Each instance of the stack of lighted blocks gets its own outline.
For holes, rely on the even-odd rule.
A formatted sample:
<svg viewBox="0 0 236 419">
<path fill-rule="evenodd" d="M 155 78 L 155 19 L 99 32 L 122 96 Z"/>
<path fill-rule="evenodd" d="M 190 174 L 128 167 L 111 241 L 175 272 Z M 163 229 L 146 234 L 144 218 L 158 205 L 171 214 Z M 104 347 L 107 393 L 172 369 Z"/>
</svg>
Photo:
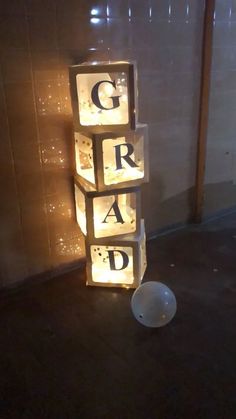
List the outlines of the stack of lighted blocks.
<svg viewBox="0 0 236 419">
<path fill-rule="evenodd" d="M 74 178 L 77 221 L 85 237 L 87 266 L 87 285 L 124 287 L 135 288 L 141 283 L 146 267 L 146 254 L 144 221 L 141 217 L 140 185 L 148 180 L 148 159 L 147 155 L 148 141 L 147 125 L 136 124 L 137 117 L 136 76 L 135 64 L 126 62 L 111 62 L 99 63 L 95 62 L 70 67 L 70 83 L 75 135 L 75 149 L 76 171 Z"/>
</svg>

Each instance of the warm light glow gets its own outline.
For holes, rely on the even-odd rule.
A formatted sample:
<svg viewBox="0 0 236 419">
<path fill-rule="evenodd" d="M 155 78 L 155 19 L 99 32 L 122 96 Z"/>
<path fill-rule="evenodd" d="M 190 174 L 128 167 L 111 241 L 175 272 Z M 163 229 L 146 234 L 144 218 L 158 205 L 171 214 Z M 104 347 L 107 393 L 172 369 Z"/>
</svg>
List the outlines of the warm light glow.
<svg viewBox="0 0 236 419">
<path fill-rule="evenodd" d="M 138 168 L 125 168 L 118 170 L 117 169 L 115 173 L 111 168 L 109 168 L 104 171 L 105 182 L 103 182 L 107 185 L 115 184 L 119 184 L 119 183 L 133 180 L 140 179 L 144 177 L 144 173 Z"/>
<path fill-rule="evenodd" d="M 76 165 L 75 184 L 76 218 L 82 232 L 85 236 L 86 252 L 87 285 L 104 286 L 118 286 L 126 289 L 135 288 L 139 285 L 142 279 L 147 265 L 146 258 L 144 219 L 140 220 L 140 185 L 148 180 L 147 147 L 147 125 L 137 123 L 138 113 L 135 107 L 137 97 L 136 90 L 136 73 L 134 64 L 127 62 L 99 62 L 95 61 L 70 67 L 70 82 L 75 133 L 75 153 Z M 61 236 L 59 244 L 61 254 L 67 256 L 73 251 L 78 253 L 81 249 L 81 243 L 71 243 L 70 248 L 65 242 Z M 99 7 L 90 7 L 90 23 L 96 25 L 101 23 Z M 53 100 L 52 91 L 47 91 L 47 101 Z M 108 5 L 106 10 L 107 20 L 111 19 Z M 42 112 L 45 112 L 45 99 L 41 102 Z M 152 11 L 150 6 L 148 18 L 152 19 Z M 43 152 L 44 161 L 49 157 Z M 129 21 L 131 18 L 131 11 L 129 7 Z M 90 50 L 98 49 L 91 46 Z"/>
<path fill-rule="evenodd" d="M 83 135 L 79 133 L 75 133 L 75 149 L 76 165 L 76 169 L 77 173 L 85 179 L 94 184 L 95 184 L 94 163 L 92 141 L 90 138 Z"/>
<path fill-rule="evenodd" d="M 86 210 L 85 199 L 84 195 L 77 186 L 76 184 L 75 186 L 75 191 L 76 211 L 76 215 L 77 221 L 83 234 L 86 235 L 87 235 L 86 219 Z"/>
<path fill-rule="evenodd" d="M 137 134 L 131 138 L 127 139 L 125 137 L 121 137 L 110 139 L 105 139 L 102 144 L 103 150 L 104 179 L 104 183 L 107 185 L 116 184 L 132 180 L 140 179 L 144 177 L 144 139 L 142 135 L 138 136 Z M 133 145 L 134 151 L 129 157 L 136 163 L 137 167 L 132 167 L 122 158 L 122 168 L 117 170 L 116 161 L 115 146 L 120 145 L 126 143 L 130 143 Z M 125 144 L 121 148 L 121 155 L 125 155 L 127 151 Z"/>
<path fill-rule="evenodd" d="M 122 72 L 123 73 L 117 73 L 77 74 L 76 79 L 79 102 L 79 107 L 80 123 L 84 126 L 107 125 L 127 124 L 129 115 L 128 110 L 128 103 L 127 78 L 126 74 Z M 102 109 L 96 106 L 92 100 L 91 93 L 94 86 L 101 81 L 115 82 L 117 88 L 115 88 L 110 84 L 105 82 L 100 85 L 98 90 L 98 94 L 101 105 L 107 109 Z M 119 106 L 113 109 L 113 98 L 120 96 L 119 101 Z"/>
<path fill-rule="evenodd" d="M 76 132 L 75 137 L 76 170 L 79 175 L 91 183 L 96 188 L 98 187 L 96 183 L 94 162 L 98 155 L 102 152 L 103 164 L 103 171 L 98 169 L 98 181 L 105 185 L 117 185 L 122 183 L 135 181 L 144 178 L 145 172 L 145 150 L 144 151 L 145 134 L 141 125 L 140 125 L 134 133 L 130 132 L 126 135 L 113 138 L 103 138 L 101 137 L 92 139 L 89 137 Z M 119 160 L 122 166 L 117 166 L 117 156 L 120 155 Z M 96 153 L 93 149 L 93 141 L 96 141 Z M 128 159 L 124 158 L 128 156 Z"/>
<path fill-rule="evenodd" d="M 126 194 L 121 194 L 105 196 L 93 198 L 93 218 L 92 218 L 94 234 L 95 238 L 105 237 L 119 235 L 134 233 L 136 230 L 136 193 L 124 193 Z M 76 184 L 75 187 L 76 211 L 77 221 L 84 235 L 87 235 L 87 217 L 91 217 L 91 214 L 86 214 L 86 205 L 85 196 Z M 116 201 L 118 206 L 114 210 L 113 206 Z"/>
<path fill-rule="evenodd" d="M 102 197 L 98 197 L 93 199 L 94 218 L 94 230 L 96 239 L 97 238 L 118 235 L 131 233 L 135 232 L 136 228 L 136 198 L 134 193 L 129 193 L 125 194 L 121 194 Z M 123 222 L 118 222 L 117 218 L 114 214 L 113 209 L 110 214 L 107 218 L 105 223 L 103 222 L 111 207 L 115 200 L 117 200 L 117 202 L 121 217 Z"/>
<path fill-rule="evenodd" d="M 90 247 L 92 263 L 92 278 L 94 282 L 106 283 L 119 284 L 125 284 L 129 285 L 133 283 L 134 279 L 133 266 L 133 251 L 132 247 L 99 246 L 92 245 Z M 115 263 L 117 270 L 111 270 L 109 261 L 108 250 L 114 250 Z M 118 251 L 124 251 L 127 255 L 129 259 L 128 265 L 124 270 L 119 270 L 122 266 L 123 260 L 121 255 Z"/>
</svg>

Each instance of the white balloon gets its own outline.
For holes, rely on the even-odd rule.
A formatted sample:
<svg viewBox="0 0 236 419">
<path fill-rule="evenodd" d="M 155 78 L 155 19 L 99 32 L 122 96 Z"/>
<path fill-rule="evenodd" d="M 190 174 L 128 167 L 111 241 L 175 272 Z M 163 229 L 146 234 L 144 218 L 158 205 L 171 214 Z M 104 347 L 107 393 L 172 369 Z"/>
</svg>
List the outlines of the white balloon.
<svg viewBox="0 0 236 419">
<path fill-rule="evenodd" d="M 138 287 L 135 291 L 132 297 L 131 302 L 131 307 L 135 318 L 143 325 L 149 327 L 161 327 L 167 324 L 171 321 L 175 314 L 177 309 L 177 305 L 175 296 L 171 290 L 167 286 L 162 283 L 158 282 L 151 281 L 143 284 Z"/>
</svg>

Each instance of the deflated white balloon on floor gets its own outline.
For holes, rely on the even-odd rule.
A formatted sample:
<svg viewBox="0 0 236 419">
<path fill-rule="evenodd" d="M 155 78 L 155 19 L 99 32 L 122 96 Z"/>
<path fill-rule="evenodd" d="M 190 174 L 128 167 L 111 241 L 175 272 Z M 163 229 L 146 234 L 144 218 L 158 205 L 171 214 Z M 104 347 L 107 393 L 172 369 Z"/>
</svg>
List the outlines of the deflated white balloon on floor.
<svg viewBox="0 0 236 419">
<path fill-rule="evenodd" d="M 170 322 L 175 315 L 177 308 L 176 298 L 174 294 L 167 286 L 162 283 L 158 282 L 151 281 L 143 284 L 138 287 L 134 293 L 131 300 L 131 307 L 135 318 L 143 325 L 149 327 L 160 327 L 164 326 Z"/>
</svg>

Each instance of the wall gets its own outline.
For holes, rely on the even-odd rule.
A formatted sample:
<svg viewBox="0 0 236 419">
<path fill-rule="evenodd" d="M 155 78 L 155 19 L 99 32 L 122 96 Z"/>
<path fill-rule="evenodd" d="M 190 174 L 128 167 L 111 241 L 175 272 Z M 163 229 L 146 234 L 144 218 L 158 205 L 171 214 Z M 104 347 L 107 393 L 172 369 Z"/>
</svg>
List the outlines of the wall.
<svg viewBox="0 0 236 419">
<path fill-rule="evenodd" d="M 204 214 L 208 215 L 218 210 L 222 210 L 236 205 L 236 147 L 235 143 L 236 123 L 235 115 L 236 109 L 236 0 L 216 0 L 215 15 L 213 38 L 213 54 L 211 80 L 210 110 L 207 143 L 207 152 L 205 182 L 205 195 Z"/>
<path fill-rule="evenodd" d="M 72 175 L 73 162 L 72 153 L 72 124 L 67 65 L 92 60 L 134 59 L 138 62 L 140 120 L 149 124 L 150 144 L 151 182 L 143 188 L 144 214 L 149 234 L 164 226 L 186 220 L 190 213 L 191 189 L 194 184 L 201 42 L 204 0 L 125 0 L 90 1 L 86 0 L 13 0 L 0 3 L 0 42 L 1 56 L 0 95 L 0 161 L 1 165 L 0 186 L 1 192 L 0 267 L 0 286 L 7 286 L 45 271 L 54 272 L 84 258 L 83 238 L 75 221 Z"/>
</svg>

